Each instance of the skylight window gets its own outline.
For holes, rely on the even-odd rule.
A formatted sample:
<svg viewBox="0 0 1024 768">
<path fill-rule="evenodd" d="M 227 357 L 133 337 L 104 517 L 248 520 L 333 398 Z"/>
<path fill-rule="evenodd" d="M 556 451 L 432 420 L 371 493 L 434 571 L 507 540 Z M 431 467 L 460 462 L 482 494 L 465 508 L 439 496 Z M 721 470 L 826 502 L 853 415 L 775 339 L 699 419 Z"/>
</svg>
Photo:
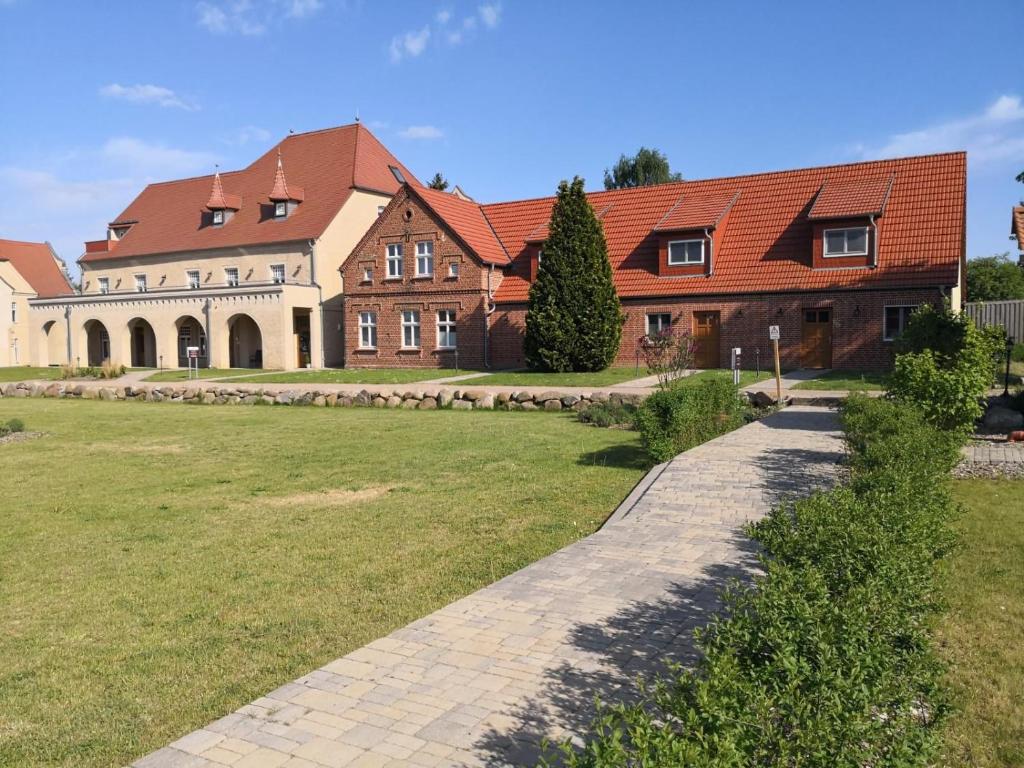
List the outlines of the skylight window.
<svg viewBox="0 0 1024 768">
<path fill-rule="evenodd" d="M 398 182 L 398 183 L 403 184 L 407 183 L 405 178 L 403 174 L 400 169 L 395 166 L 389 166 L 390 171 Z"/>
</svg>

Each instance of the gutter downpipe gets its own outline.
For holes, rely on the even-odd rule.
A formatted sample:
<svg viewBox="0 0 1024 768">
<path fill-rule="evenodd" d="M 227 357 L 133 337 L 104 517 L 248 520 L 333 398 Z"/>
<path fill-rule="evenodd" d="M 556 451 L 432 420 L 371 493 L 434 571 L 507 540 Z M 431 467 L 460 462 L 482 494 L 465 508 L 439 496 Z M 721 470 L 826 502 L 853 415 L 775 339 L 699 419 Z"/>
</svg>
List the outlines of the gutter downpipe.
<svg viewBox="0 0 1024 768">
<path fill-rule="evenodd" d="M 710 228 L 704 228 L 704 232 L 705 236 L 708 240 L 708 277 L 711 277 L 714 273 L 713 250 L 713 239 Z"/>
<path fill-rule="evenodd" d="M 212 304 L 211 300 L 208 296 L 203 303 L 203 312 L 205 316 L 206 326 L 205 330 L 206 338 L 206 348 L 207 354 L 206 358 L 208 367 L 210 367 L 213 347 L 213 343 L 211 334 L 212 330 Z"/>
<path fill-rule="evenodd" d="M 490 263 L 487 275 L 487 305 L 485 308 L 485 318 L 483 344 L 485 368 L 490 368 L 489 327 L 490 316 L 496 311 L 496 307 L 493 301 L 494 297 L 492 286 L 492 277 L 494 269 L 494 265 Z"/>
<path fill-rule="evenodd" d="M 320 314 L 321 338 L 320 358 L 321 368 L 326 368 L 326 331 L 324 307 L 322 286 L 317 282 L 315 261 L 316 247 L 316 240 L 309 240 L 310 249 L 311 277 L 312 285 L 316 287 L 318 291 L 318 295 Z"/>
<path fill-rule="evenodd" d="M 72 308 L 70 304 L 65 307 L 64 314 L 66 325 L 66 342 L 67 364 L 70 365 L 73 359 L 72 354 L 71 314 L 72 312 Z"/>
<path fill-rule="evenodd" d="M 869 214 L 869 220 L 872 230 L 872 259 L 871 268 L 873 269 L 877 268 L 877 251 L 878 247 L 877 238 L 877 225 L 875 221 L 875 214 Z"/>
</svg>

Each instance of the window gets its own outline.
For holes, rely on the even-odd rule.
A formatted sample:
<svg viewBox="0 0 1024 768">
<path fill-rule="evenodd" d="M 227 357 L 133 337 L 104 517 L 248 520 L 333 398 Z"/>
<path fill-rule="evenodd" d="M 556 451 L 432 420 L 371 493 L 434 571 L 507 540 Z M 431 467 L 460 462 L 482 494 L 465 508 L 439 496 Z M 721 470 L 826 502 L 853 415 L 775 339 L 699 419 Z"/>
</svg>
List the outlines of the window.
<svg viewBox="0 0 1024 768">
<path fill-rule="evenodd" d="M 543 251 L 542 250 L 538 250 L 537 255 L 537 261 L 538 269 L 542 261 L 543 253 Z"/>
<path fill-rule="evenodd" d="M 271 272 L 271 276 L 273 284 L 283 284 L 285 281 L 285 268 L 283 264 L 275 264 L 270 266 Z"/>
<path fill-rule="evenodd" d="M 372 312 L 359 312 L 359 349 L 376 349 L 377 345 L 377 330 L 376 313 Z"/>
<path fill-rule="evenodd" d="M 288 211 L 287 206 L 287 202 L 280 201 L 282 202 L 275 202 L 274 211 L 274 218 L 286 218 Z"/>
<path fill-rule="evenodd" d="M 452 278 L 457 278 L 459 274 L 459 266 L 458 262 L 449 262 L 448 276 Z"/>
<path fill-rule="evenodd" d="M 147 291 L 147 280 L 146 275 L 140 274 L 135 276 L 135 283 L 136 291 L 141 293 Z"/>
<path fill-rule="evenodd" d="M 225 275 L 225 282 L 227 286 L 236 287 L 239 285 L 239 272 L 238 268 L 230 267 L 224 269 Z"/>
<path fill-rule="evenodd" d="M 671 313 L 655 313 L 646 315 L 646 332 L 647 336 L 652 337 L 666 331 L 670 330 L 671 324 Z"/>
<path fill-rule="evenodd" d="M 884 311 L 883 338 L 886 341 L 891 341 L 897 338 L 905 329 L 911 315 L 918 306 L 885 306 Z"/>
<path fill-rule="evenodd" d="M 186 270 L 187 282 L 189 289 L 198 289 L 200 286 L 200 270 Z"/>
<path fill-rule="evenodd" d="M 224 210 L 214 210 L 212 213 L 212 222 L 214 226 L 218 226 L 223 225 L 224 221 Z"/>
<path fill-rule="evenodd" d="M 679 241 L 673 241 L 668 243 L 668 265 L 673 266 L 700 264 L 704 264 L 704 240 L 683 240 Z"/>
<path fill-rule="evenodd" d="M 387 245 L 387 278 L 401 278 L 403 270 L 402 262 L 403 254 L 403 247 L 401 243 L 395 243 Z"/>
<path fill-rule="evenodd" d="M 101 294 L 109 294 L 109 277 L 99 277 L 98 280 L 98 289 Z"/>
<path fill-rule="evenodd" d="M 432 241 L 418 241 L 416 244 L 416 276 L 429 276 L 433 275 L 434 267 L 434 245 Z"/>
<path fill-rule="evenodd" d="M 439 310 L 437 313 L 437 347 L 440 349 L 452 349 L 456 348 L 456 312 L 453 310 Z"/>
<path fill-rule="evenodd" d="M 17 320 L 17 305 L 15 302 L 11 302 L 11 322 L 16 324 Z"/>
<path fill-rule="evenodd" d="M 363 268 L 363 274 L 362 278 L 363 282 L 372 282 L 373 278 L 373 266 L 367 266 Z"/>
<path fill-rule="evenodd" d="M 377 215 L 380 216 L 384 211 L 386 207 L 385 205 L 378 205 L 377 208 Z"/>
<path fill-rule="evenodd" d="M 399 184 L 405 184 L 406 180 L 400 169 L 394 166 L 389 166 L 390 171 L 396 180 Z"/>
<path fill-rule="evenodd" d="M 829 257 L 861 255 L 867 255 L 868 227 L 857 227 L 842 229 L 832 229 L 824 231 L 824 256 Z"/>
<path fill-rule="evenodd" d="M 402 312 L 402 348 L 407 349 L 418 349 L 420 346 L 420 314 L 418 310 L 406 310 Z"/>
</svg>

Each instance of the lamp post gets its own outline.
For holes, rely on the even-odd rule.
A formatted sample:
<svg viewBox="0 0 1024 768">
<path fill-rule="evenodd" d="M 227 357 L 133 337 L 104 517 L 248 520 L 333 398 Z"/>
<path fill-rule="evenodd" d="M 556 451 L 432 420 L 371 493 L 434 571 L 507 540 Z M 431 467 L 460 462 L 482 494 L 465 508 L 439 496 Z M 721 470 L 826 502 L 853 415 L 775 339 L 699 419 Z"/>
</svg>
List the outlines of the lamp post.
<svg viewBox="0 0 1024 768">
<path fill-rule="evenodd" d="M 1009 395 L 1009 382 L 1011 358 L 1011 354 L 1016 340 L 1011 336 L 1007 336 L 1006 341 L 1006 361 L 1004 381 L 1004 389 L 1003 396 L 1006 397 Z"/>
</svg>

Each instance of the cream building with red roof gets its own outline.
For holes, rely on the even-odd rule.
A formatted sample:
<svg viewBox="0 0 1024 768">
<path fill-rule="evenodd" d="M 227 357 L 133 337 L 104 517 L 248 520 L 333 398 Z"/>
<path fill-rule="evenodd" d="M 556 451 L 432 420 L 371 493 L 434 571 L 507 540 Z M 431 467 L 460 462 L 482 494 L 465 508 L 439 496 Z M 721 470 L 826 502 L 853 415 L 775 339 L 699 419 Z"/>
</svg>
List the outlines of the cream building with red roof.
<svg viewBox="0 0 1024 768">
<path fill-rule="evenodd" d="M 45 345 L 49 338 L 46 333 L 33 334 L 33 325 L 30 321 L 29 304 L 33 299 L 68 295 L 74 293 L 65 273 L 65 266 L 48 243 L 28 242 L 0 239 L 0 367 L 24 365 L 38 359 L 49 359 L 50 350 Z M 67 349 L 56 336 L 52 339 L 56 346 L 52 351 L 59 361 L 66 360 Z M 42 348 L 35 347 L 40 343 L 44 344 Z"/>
<path fill-rule="evenodd" d="M 31 301 L 30 325 L 44 349 L 52 333 L 64 337 L 67 356 L 58 361 L 38 353 L 32 362 L 40 364 L 63 362 L 96 365 L 107 359 L 128 366 L 186 366 L 189 348 L 197 348 L 201 366 L 283 369 L 337 365 L 342 362 L 342 286 L 338 267 L 403 183 L 418 184 L 417 180 L 362 124 L 355 124 L 288 136 L 243 170 L 151 184 L 108 225 L 105 239 L 87 243 L 80 259 L 82 286 L 80 295 L 41 298 Z"/>
</svg>

